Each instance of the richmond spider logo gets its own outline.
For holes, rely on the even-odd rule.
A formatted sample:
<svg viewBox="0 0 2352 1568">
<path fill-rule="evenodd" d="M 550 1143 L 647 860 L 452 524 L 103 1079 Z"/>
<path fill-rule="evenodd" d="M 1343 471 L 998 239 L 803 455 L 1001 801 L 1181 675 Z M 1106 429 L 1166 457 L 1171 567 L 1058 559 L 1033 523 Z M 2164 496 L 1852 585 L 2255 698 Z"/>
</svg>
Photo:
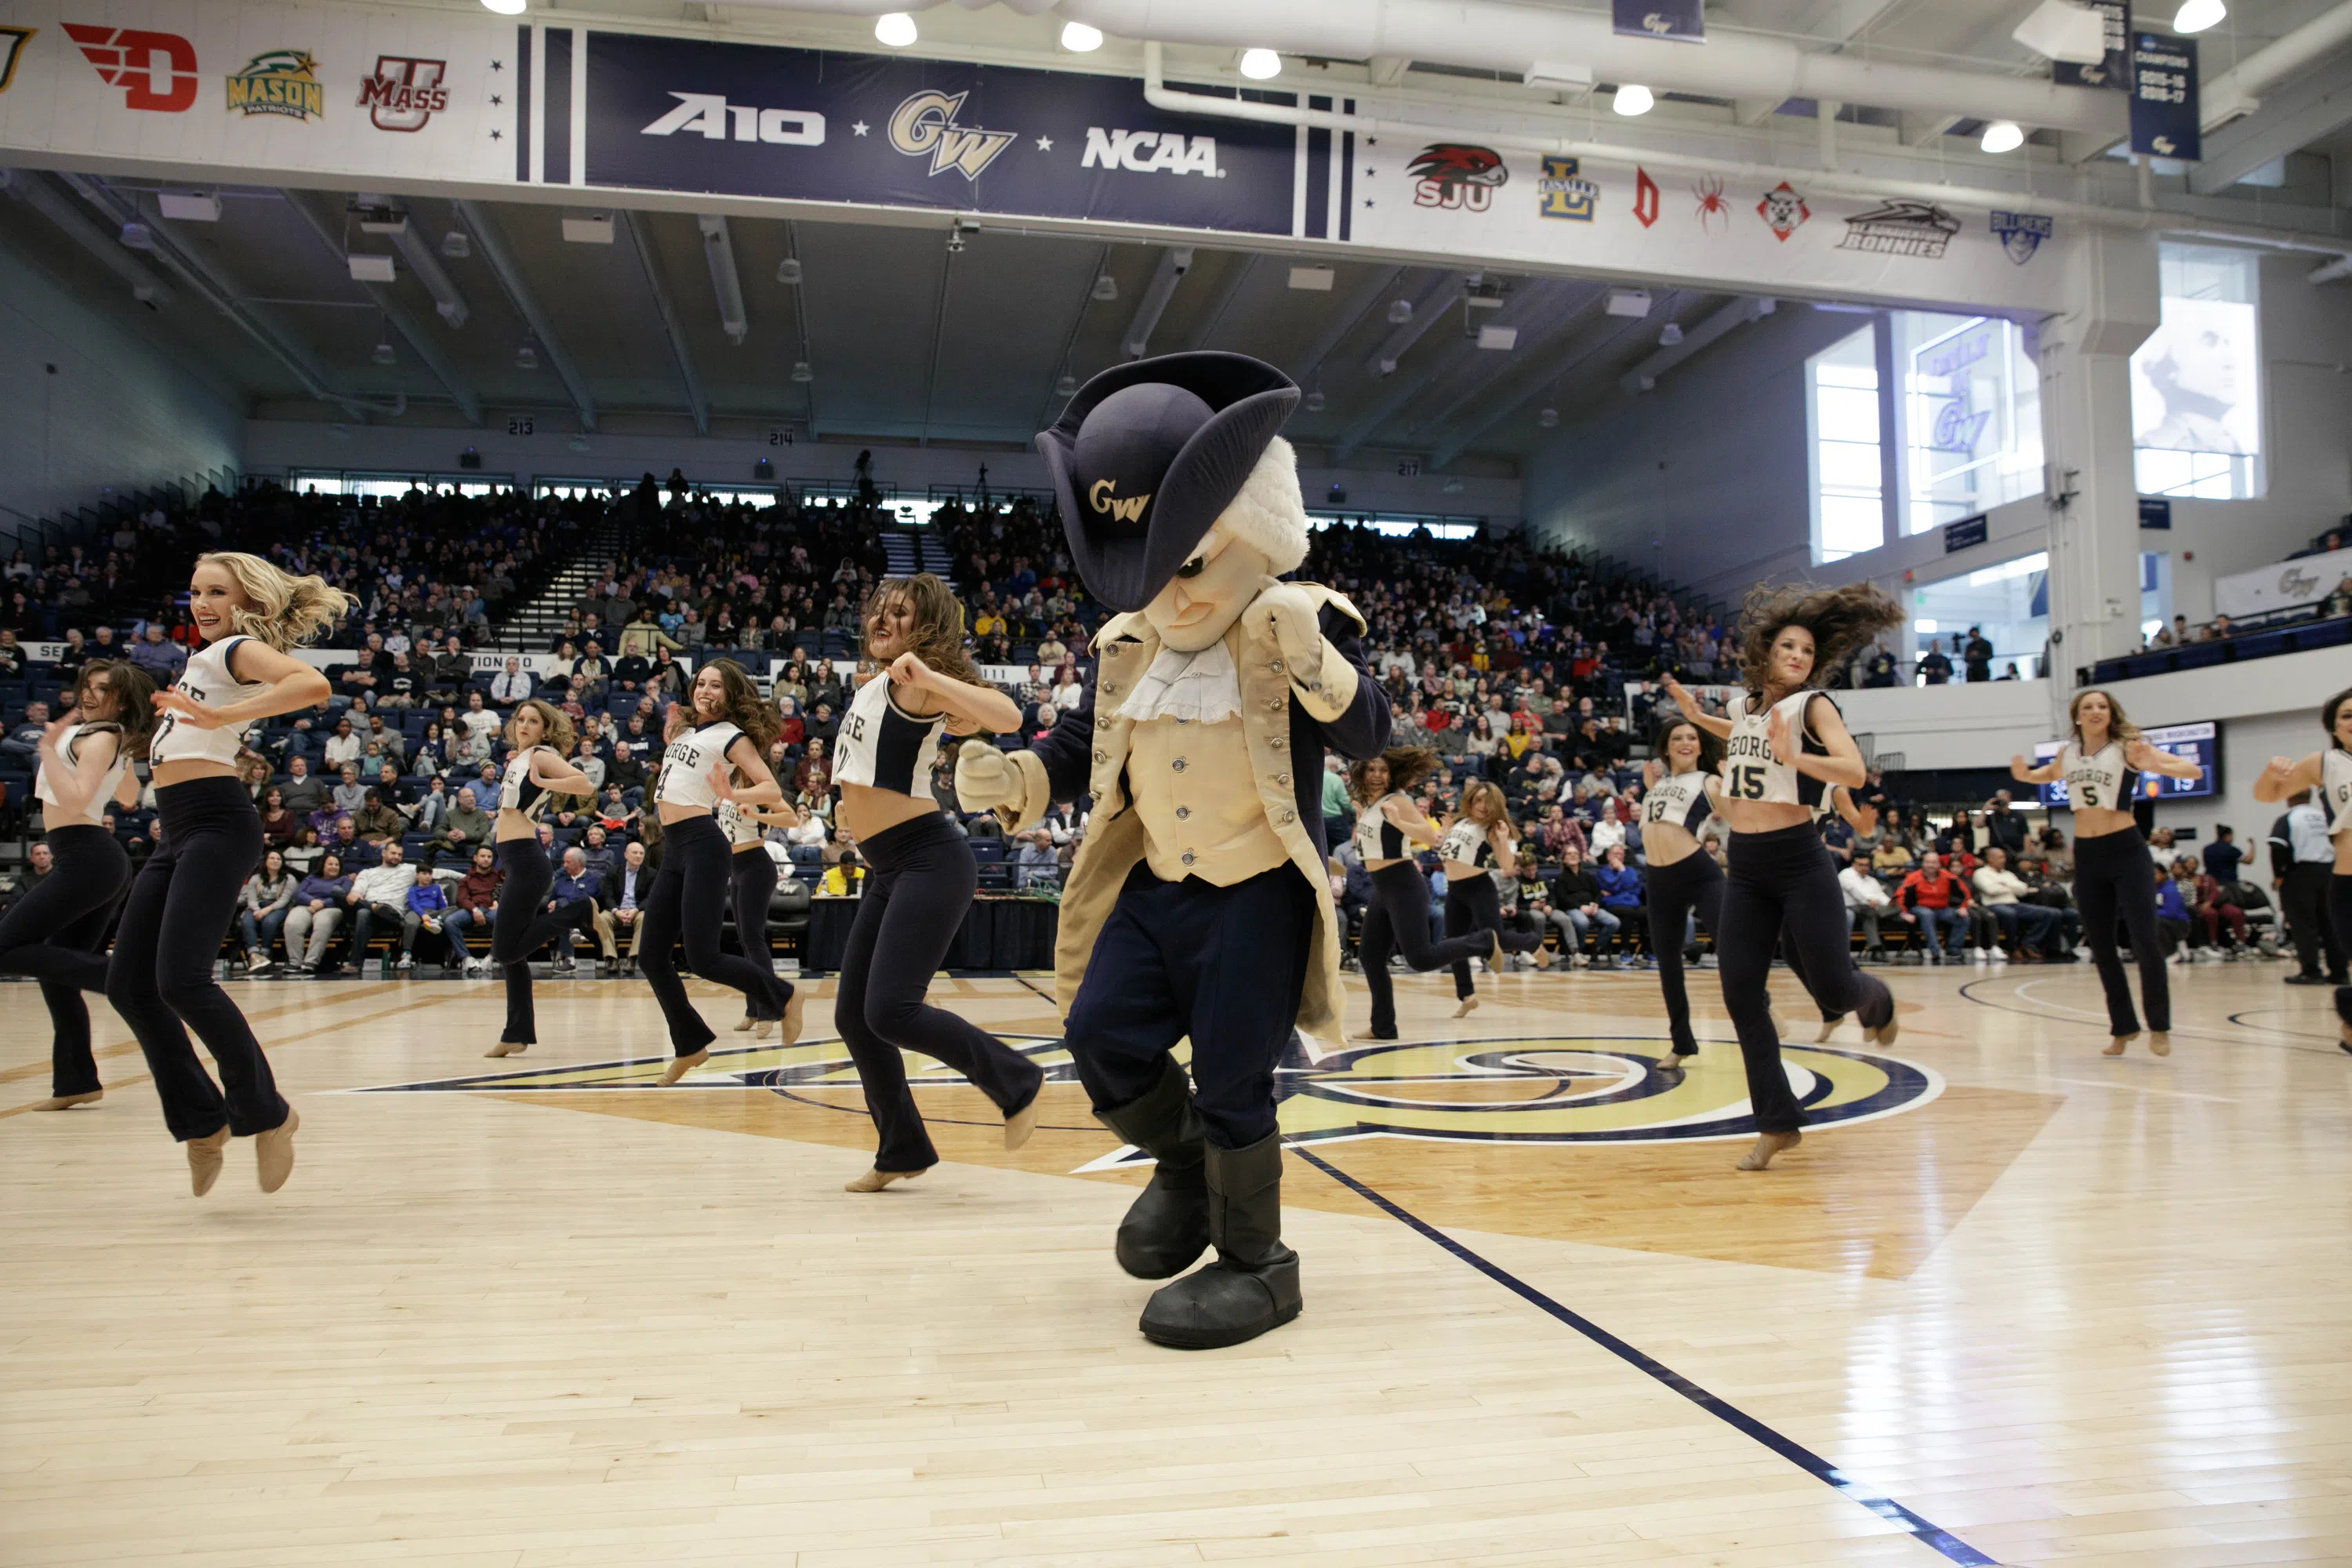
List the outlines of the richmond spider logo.
<svg viewBox="0 0 2352 1568">
<path fill-rule="evenodd" d="M 1480 212 L 1489 208 L 1493 190 L 1507 182 L 1508 172 L 1499 153 L 1486 147 L 1460 143 L 1439 143 L 1427 146 L 1408 164 L 1408 173 L 1414 180 L 1414 205 Z"/>
</svg>

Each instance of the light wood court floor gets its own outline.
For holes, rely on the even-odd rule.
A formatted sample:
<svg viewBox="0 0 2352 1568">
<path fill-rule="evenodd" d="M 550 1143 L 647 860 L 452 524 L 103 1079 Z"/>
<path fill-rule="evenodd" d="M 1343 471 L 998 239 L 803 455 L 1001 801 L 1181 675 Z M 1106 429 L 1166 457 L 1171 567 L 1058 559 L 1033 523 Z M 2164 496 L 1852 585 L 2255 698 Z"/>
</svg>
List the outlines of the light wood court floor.
<svg viewBox="0 0 2352 1568">
<path fill-rule="evenodd" d="M 1852 1026 L 1815 1051 L 1813 1013 L 1777 977 L 1792 1075 L 1820 1108 L 1814 1133 L 1769 1173 L 1736 1174 L 1744 1088 L 1710 973 L 1693 976 L 1706 1052 L 1681 1085 L 1648 1069 L 1664 1038 L 1653 976 L 1590 973 L 1483 977 L 1484 1007 L 1457 1022 L 1444 977 L 1399 977 L 1406 1040 L 1284 1073 L 1290 1237 L 1305 1256 L 1306 1315 L 1242 1349 L 1191 1355 L 1151 1348 L 1133 1322 L 1149 1289 L 1111 1263 L 1110 1231 L 1139 1182 L 1060 1072 L 1038 1138 L 1008 1156 L 979 1097 L 953 1082 L 922 1088 L 946 1163 L 908 1188 L 846 1195 L 871 1147 L 856 1089 L 828 1040 L 782 1054 L 726 1032 L 709 1067 L 672 1090 L 642 1088 L 663 1051 L 651 995 L 632 982 L 542 983 L 540 1046 L 521 1059 L 483 1061 L 502 1012 L 490 982 L 257 983 L 240 991 L 304 1120 L 292 1184 L 264 1198 L 242 1143 L 212 1196 L 194 1201 L 125 1030 L 98 1005 L 106 1102 L 66 1115 L 9 1113 L 47 1092 L 47 1025 L 31 985 L 0 988 L 0 1152 L 7 1283 L 0 1297 L 0 1563 L 124 1564 L 1914 1564 L 2206 1565 L 2352 1562 L 2352 1077 L 2323 992 L 2282 986 L 2282 964 L 2175 969 L 2175 1055 L 2111 1058 L 2088 967 L 1885 972 L 1906 1011 L 1894 1061 L 1864 1052 Z M 1051 1011 L 1028 978 L 942 980 L 933 994 L 1055 1062 Z M 704 1013 L 724 1032 L 732 997 L 698 985 Z"/>
</svg>

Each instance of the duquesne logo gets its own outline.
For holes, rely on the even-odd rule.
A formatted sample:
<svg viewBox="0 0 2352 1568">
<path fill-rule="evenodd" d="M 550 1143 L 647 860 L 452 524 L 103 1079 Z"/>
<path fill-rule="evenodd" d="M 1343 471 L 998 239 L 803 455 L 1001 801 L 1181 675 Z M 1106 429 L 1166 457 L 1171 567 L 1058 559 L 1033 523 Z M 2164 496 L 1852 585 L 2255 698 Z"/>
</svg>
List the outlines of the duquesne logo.
<svg viewBox="0 0 2352 1568">
<path fill-rule="evenodd" d="M 357 106 L 369 110 L 371 121 L 378 130 L 412 133 L 424 128 L 433 113 L 448 108 L 449 90 L 442 85 L 447 66 L 445 60 L 379 56 L 373 75 L 362 81 Z"/>
<path fill-rule="evenodd" d="M 196 52 L 189 40 L 177 35 L 154 31 L 65 23 L 64 27 L 106 84 L 125 88 L 125 108 L 134 110 L 182 113 L 194 105 L 198 88 Z"/>
</svg>

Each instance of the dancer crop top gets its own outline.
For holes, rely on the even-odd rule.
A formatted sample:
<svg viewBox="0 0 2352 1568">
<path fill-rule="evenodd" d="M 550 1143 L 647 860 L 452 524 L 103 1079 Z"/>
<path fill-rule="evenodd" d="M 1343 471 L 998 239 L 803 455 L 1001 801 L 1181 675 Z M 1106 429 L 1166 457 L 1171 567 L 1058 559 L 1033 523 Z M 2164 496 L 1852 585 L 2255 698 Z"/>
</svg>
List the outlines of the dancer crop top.
<svg viewBox="0 0 2352 1568">
<path fill-rule="evenodd" d="M 1782 713 L 1802 755 L 1828 755 L 1828 749 L 1813 733 L 1806 721 L 1810 700 L 1818 697 L 1833 701 L 1815 689 L 1797 690 L 1769 709 L 1749 711 L 1751 693 L 1735 693 L 1726 711 L 1732 726 L 1723 768 L 1726 795 L 1731 799 L 1805 805 L 1818 816 L 1827 806 L 1827 787 L 1822 781 L 1803 773 L 1792 763 L 1783 763 L 1775 758 L 1769 737 L 1769 714 L 1776 710 Z"/>
<path fill-rule="evenodd" d="M 2123 743 L 2112 741 L 2086 757 L 2076 740 L 2070 738 L 2060 752 L 2060 763 L 2069 805 L 2075 809 L 2130 810 L 2133 803 L 2130 782 L 2135 771 L 2126 764 Z"/>
<path fill-rule="evenodd" d="M 654 790 L 656 802 L 713 808 L 719 803 L 707 775 L 744 731 L 731 721 L 720 721 L 699 726 L 679 736 L 667 746 Z"/>
<path fill-rule="evenodd" d="M 945 714 L 920 716 L 907 713 L 896 701 L 887 675 L 874 677 L 856 691 L 842 721 L 835 742 L 834 782 L 890 790 L 919 800 L 933 801 L 931 776 L 937 763 Z"/>
<path fill-rule="evenodd" d="M 1441 859 L 1483 868 L 1492 865 L 1496 859 L 1486 829 L 1465 817 L 1455 821 L 1445 834 L 1440 850 Z"/>
<path fill-rule="evenodd" d="M 49 828 L 75 825 L 99 826 L 112 805 L 113 796 L 130 764 L 121 749 L 120 726 L 109 723 L 89 723 L 70 725 L 62 732 L 59 752 L 68 763 L 79 763 L 78 744 L 84 735 L 110 732 L 117 736 L 115 757 L 80 816 L 68 816 L 60 811 L 45 811 L 44 817 Z M 37 797 L 53 808 L 58 802 L 50 765 L 45 762 L 40 768 L 35 789 Z"/>
<path fill-rule="evenodd" d="M 510 758 L 502 776 L 499 798 L 499 810 L 519 812 L 527 817 L 535 819 L 547 805 L 551 792 L 531 777 L 532 760 L 538 752 L 551 749 L 541 746 L 517 752 Z"/>
<path fill-rule="evenodd" d="M 207 645 L 192 655 L 173 689 L 197 703 L 218 708 L 256 697 L 268 689 L 268 683 L 239 681 L 233 674 L 230 662 L 233 650 L 252 638 L 235 634 Z M 151 764 L 188 761 L 209 761 L 231 766 L 236 763 L 250 726 L 226 725 L 208 729 L 186 722 L 174 713 L 163 714 L 150 742 L 149 754 Z"/>
<path fill-rule="evenodd" d="M 1389 799 L 1407 800 L 1402 793 L 1395 793 L 1364 808 L 1357 818 L 1353 839 L 1360 857 L 1367 862 L 1376 859 L 1399 859 L 1406 858 L 1410 852 L 1402 829 L 1387 820 L 1380 808 Z"/>
<path fill-rule="evenodd" d="M 2352 752 L 2332 745 L 2323 755 L 2321 773 L 2322 784 L 2320 793 L 2323 809 L 2329 817 L 2331 836 L 2352 832 Z"/>
<path fill-rule="evenodd" d="M 1695 835 L 1712 812 L 1712 805 L 1705 785 L 1712 774 L 1696 771 L 1662 777 L 1650 790 L 1643 804 L 1643 818 L 1647 824 L 1675 826 Z"/>
<path fill-rule="evenodd" d="M 730 801 L 719 803 L 716 813 L 718 824 L 731 847 L 758 844 L 764 838 L 765 825 L 745 809 Z"/>
</svg>

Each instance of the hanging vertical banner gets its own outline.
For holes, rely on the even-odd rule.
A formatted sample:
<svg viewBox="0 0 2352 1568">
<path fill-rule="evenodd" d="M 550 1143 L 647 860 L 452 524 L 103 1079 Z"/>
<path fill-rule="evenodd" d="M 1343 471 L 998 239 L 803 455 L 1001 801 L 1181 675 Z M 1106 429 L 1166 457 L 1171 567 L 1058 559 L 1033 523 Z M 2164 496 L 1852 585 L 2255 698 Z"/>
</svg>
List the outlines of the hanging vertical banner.
<svg viewBox="0 0 2352 1568">
<path fill-rule="evenodd" d="M 1643 36 L 1680 42 L 1705 43 L 1703 0 L 1613 0 L 1614 31 L 1619 34 Z"/>
<path fill-rule="evenodd" d="M 2091 65 L 2062 60 L 2053 62 L 2053 78 L 2056 83 L 2122 90 L 2128 88 L 2130 78 L 2128 54 L 2130 29 L 2128 0 L 2074 0 L 2075 4 L 2100 14 L 2105 28 L 2105 54 L 2104 60 Z"/>
<path fill-rule="evenodd" d="M 2131 151 L 2139 153 L 2190 163 L 2201 159 L 2201 132 L 2197 42 L 2166 34 L 2140 31 L 2133 35 L 2130 104 Z"/>
</svg>

